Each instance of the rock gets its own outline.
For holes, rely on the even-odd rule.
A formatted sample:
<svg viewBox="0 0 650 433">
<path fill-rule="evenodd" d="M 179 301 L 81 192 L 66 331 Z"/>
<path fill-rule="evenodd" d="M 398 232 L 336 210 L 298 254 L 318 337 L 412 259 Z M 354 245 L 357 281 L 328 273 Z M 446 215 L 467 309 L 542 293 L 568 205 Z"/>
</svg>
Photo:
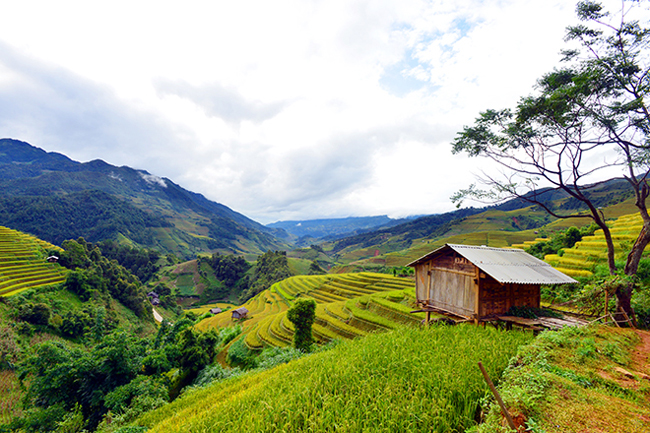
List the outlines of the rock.
<svg viewBox="0 0 650 433">
<path fill-rule="evenodd" d="M 622 374 L 627 377 L 630 378 L 635 378 L 635 375 L 632 373 L 620 367 L 615 367 L 614 370 L 616 372 Z"/>
</svg>

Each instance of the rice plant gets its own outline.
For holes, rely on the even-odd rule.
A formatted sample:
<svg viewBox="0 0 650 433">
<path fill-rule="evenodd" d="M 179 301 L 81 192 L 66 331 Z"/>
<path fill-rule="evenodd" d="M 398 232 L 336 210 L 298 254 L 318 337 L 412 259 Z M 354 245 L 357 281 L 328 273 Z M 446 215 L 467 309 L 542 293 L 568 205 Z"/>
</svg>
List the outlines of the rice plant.
<svg viewBox="0 0 650 433">
<path fill-rule="evenodd" d="M 476 364 L 481 360 L 491 377 L 498 378 L 517 348 L 533 339 L 530 333 L 506 332 L 472 326 L 441 327 L 433 326 L 429 328 L 400 328 L 394 332 L 370 335 L 362 340 L 341 343 L 333 349 L 294 361 L 265 372 L 232 379 L 185 395 L 166 407 L 145 415 L 134 424 L 150 428 L 149 432 L 211 432 L 215 431 L 296 432 L 353 432 L 362 431 L 385 432 L 460 432 L 475 425 L 479 402 L 489 391 Z"/>
</svg>

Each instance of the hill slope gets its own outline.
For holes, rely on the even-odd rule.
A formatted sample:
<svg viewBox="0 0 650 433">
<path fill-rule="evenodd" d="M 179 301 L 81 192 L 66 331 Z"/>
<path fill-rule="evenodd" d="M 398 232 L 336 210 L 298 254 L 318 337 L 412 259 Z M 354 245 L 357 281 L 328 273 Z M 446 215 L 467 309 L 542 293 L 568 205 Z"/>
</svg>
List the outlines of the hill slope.
<svg viewBox="0 0 650 433">
<path fill-rule="evenodd" d="M 76 162 L 61 154 L 48 152 L 17 140 L 1 139 L 0 144 L 0 198 L 3 210 L 0 221 L 13 228 L 30 232 L 53 243 L 82 236 L 93 242 L 111 237 L 188 257 L 198 252 L 217 251 L 258 254 L 266 250 L 286 246 L 274 236 L 286 235 L 283 231 L 268 228 L 221 204 L 208 200 L 203 196 L 184 189 L 168 179 L 155 176 L 143 170 L 114 166 L 99 160 L 84 163 Z M 88 221 L 88 215 L 102 208 L 101 221 Z"/>
<path fill-rule="evenodd" d="M 342 264 L 354 263 L 363 266 L 403 266 L 447 242 L 503 247 L 533 239 L 538 236 L 534 231 L 549 224 L 553 227 L 562 228 L 573 225 L 589 225 L 588 219 L 569 219 L 556 221 L 539 207 L 531 205 L 521 200 L 512 200 L 500 205 L 483 208 L 468 208 L 443 214 L 422 217 L 397 226 L 341 239 L 321 245 L 324 250 Z M 590 193 L 593 202 L 604 208 L 607 218 L 617 217 L 624 214 L 634 212 L 631 190 L 625 180 L 613 179 L 593 189 Z M 581 204 L 556 191 L 547 191 L 546 202 L 554 209 L 561 210 L 564 215 L 583 211 Z"/>
<path fill-rule="evenodd" d="M 60 250 L 55 246 L 29 235 L 0 226 L 0 296 L 11 296 L 23 290 L 62 283 L 65 279 L 67 271 L 58 264 L 46 262 L 48 251 Z"/>
<path fill-rule="evenodd" d="M 135 425 L 147 427 L 149 432 L 212 431 L 240 431 L 243 425 L 246 430 L 259 432 L 300 431 L 322 432 L 329 431 L 347 432 L 368 431 L 388 432 L 403 431 L 462 431 L 476 424 L 475 418 L 480 400 L 489 393 L 475 362 L 482 360 L 492 377 L 498 377 L 518 346 L 530 340 L 531 333 L 505 332 L 469 326 L 452 327 L 402 328 L 396 332 L 377 334 L 352 342 L 344 342 L 330 350 L 303 358 L 264 372 L 246 375 L 185 394 L 177 400 L 136 420 Z"/>
</svg>

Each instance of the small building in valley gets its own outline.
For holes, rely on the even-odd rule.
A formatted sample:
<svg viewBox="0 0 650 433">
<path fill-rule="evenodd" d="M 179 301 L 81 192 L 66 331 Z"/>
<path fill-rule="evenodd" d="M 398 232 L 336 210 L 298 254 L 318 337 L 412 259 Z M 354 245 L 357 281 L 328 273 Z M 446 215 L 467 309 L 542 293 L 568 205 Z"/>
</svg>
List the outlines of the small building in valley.
<svg viewBox="0 0 650 433">
<path fill-rule="evenodd" d="M 422 311 L 450 313 L 468 319 L 478 321 L 504 315 L 512 306 L 540 307 L 540 286 L 548 284 L 565 284 L 578 282 L 522 250 L 451 244 L 447 244 L 407 265 L 415 268 L 417 302 Z"/>
<path fill-rule="evenodd" d="M 147 294 L 147 295 L 150 299 L 151 304 L 155 306 L 160 304 L 160 301 L 159 296 L 156 292 L 152 291 L 148 293 Z"/>
<path fill-rule="evenodd" d="M 241 307 L 232 311 L 232 319 L 241 319 L 246 318 L 249 311 L 245 307 Z"/>
<path fill-rule="evenodd" d="M 222 309 L 218 307 L 217 307 L 210 309 L 210 313 L 214 315 L 218 314 L 222 312 Z"/>
</svg>

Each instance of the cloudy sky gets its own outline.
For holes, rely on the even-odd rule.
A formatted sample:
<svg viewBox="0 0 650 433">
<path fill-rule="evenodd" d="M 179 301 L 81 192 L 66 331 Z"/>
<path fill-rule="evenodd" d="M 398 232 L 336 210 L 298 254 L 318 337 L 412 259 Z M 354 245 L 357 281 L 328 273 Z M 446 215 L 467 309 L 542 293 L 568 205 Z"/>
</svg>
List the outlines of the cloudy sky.
<svg viewBox="0 0 650 433">
<path fill-rule="evenodd" d="M 400 0 L 120 1 L 0 1 L 0 137 L 20 139 L 48 151 L 61 152 L 78 161 L 100 160 L 149 171 L 226 205 L 262 223 L 284 220 L 388 214 L 393 217 L 444 212 L 455 208 L 449 199 L 453 192 L 468 185 L 485 162 L 450 153 L 450 141 L 484 109 L 509 107 L 532 90 L 535 80 L 558 64 L 566 26 L 576 22 L 572 0 Z M 612 0 L 613 8 L 620 7 L 620 1 Z"/>
</svg>

